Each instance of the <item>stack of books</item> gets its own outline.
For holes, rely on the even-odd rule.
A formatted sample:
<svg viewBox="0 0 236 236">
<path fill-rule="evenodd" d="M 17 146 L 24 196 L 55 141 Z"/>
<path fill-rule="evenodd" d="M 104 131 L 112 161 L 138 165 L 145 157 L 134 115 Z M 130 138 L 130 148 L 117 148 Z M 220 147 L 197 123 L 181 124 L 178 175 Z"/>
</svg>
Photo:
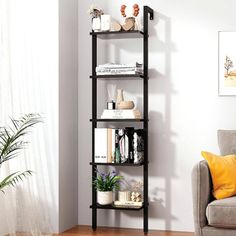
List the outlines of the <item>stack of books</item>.
<svg viewBox="0 0 236 236">
<path fill-rule="evenodd" d="M 98 65 L 96 68 L 96 74 L 99 75 L 120 75 L 118 74 L 127 75 L 138 75 L 143 74 L 143 65 L 136 62 L 137 63 L 125 64 L 121 64 L 109 63 L 101 65 Z"/>
<path fill-rule="evenodd" d="M 127 202 L 118 201 L 114 201 L 114 203 L 113 203 L 115 207 L 119 207 L 124 208 L 122 207 L 127 208 L 141 208 L 143 204 L 142 202 L 126 201 Z"/>
<path fill-rule="evenodd" d="M 144 129 L 137 129 L 137 130 L 132 127 L 128 127 L 124 129 L 104 128 L 95 128 L 95 150 L 94 163 L 130 163 L 139 164 L 143 163 L 144 159 Z"/>
<path fill-rule="evenodd" d="M 105 108 L 101 116 L 101 119 L 141 119 L 141 113 L 136 109 L 114 109 L 112 110 L 106 109 Z"/>
</svg>

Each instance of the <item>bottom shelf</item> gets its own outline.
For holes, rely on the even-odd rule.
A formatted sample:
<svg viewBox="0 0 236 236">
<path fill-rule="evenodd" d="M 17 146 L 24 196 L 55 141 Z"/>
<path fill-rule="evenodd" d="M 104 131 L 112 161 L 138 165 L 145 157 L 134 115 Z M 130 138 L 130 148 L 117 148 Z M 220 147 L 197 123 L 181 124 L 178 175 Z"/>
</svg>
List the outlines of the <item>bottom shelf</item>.
<svg viewBox="0 0 236 236">
<path fill-rule="evenodd" d="M 128 207 L 118 206 L 113 205 L 115 204 L 105 205 L 101 205 L 97 203 L 96 205 L 91 205 L 90 208 L 100 209 L 104 209 L 119 210 L 127 210 L 138 211 L 142 209 L 143 209 L 143 205 L 140 207 L 135 207 L 131 206 L 133 207 L 129 206 L 130 207 L 126 206 Z"/>
</svg>

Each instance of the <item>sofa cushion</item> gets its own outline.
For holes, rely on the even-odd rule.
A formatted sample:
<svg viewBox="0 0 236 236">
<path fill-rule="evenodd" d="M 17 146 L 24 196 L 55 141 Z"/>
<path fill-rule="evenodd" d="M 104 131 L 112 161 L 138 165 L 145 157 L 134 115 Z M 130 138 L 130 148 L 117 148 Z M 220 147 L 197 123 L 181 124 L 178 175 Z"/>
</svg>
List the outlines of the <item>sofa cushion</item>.
<svg viewBox="0 0 236 236">
<path fill-rule="evenodd" d="M 218 145 L 222 156 L 223 155 L 236 154 L 236 130 L 218 130 L 218 134 L 217 132 L 218 138 Z"/>
<path fill-rule="evenodd" d="M 208 204 L 206 211 L 206 215 L 208 222 L 209 225 L 214 227 L 225 228 L 236 228 L 236 198 L 235 196 L 233 197 L 227 198 L 219 200 L 215 200 Z"/>
<path fill-rule="evenodd" d="M 236 155 L 233 155 L 219 156 L 209 152 L 206 152 L 202 151 L 202 156 L 204 157 L 208 164 L 210 171 L 212 179 L 213 185 L 213 196 L 218 200 L 236 195 Z"/>
</svg>

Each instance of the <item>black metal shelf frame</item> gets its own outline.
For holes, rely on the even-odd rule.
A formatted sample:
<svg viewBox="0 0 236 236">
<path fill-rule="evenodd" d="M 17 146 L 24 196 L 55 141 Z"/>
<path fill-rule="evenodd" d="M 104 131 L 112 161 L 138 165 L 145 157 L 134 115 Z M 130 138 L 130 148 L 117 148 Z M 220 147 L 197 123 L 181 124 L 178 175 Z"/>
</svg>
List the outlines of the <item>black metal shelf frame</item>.
<svg viewBox="0 0 236 236">
<path fill-rule="evenodd" d="M 90 34 L 92 37 L 92 75 L 89 77 L 92 78 L 92 120 L 91 118 L 92 126 L 92 161 L 90 164 L 92 167 L 92 180 L 96 179 L 97 171 L 96 173 L 97 165 L 94 160 L 95 148 L 95 128 L 97 128 L 97 122 L 142 122 L 144 131 L 144 163 L 142 164 L 143 170 L 143 206 L 137 209 L 135 208 L 126 208 L 110 206 L 101 206 L 97 204 L 97 196 L 95 188 L 92 188 L 92 227 L 95 231 L 97 227 L 97 209 L 130 210 L 143 210 L 143 229 L 144 233 L 148 233 L 148 119 L 148 53 L 148 19 L 153 20 L 154 16 L 154 12 L 149 6 L 143 6 L 143 32 L 139 31 L 122 32 L 91 32 Z M 138 80 L 142 79 L 143 83 L 143 119 L 97 119 L 97 79 L 109 79 L 109 77 L 112 79 L 128 79 L 136 77 L 137 81 Z M 135 75 L 96 76 L 97 56 L 97 38 L 105 39 L 136 38 L 143 38 L 143 60 L 144 70 L 143 75 L 139 76 Z M 109 165 L 115 165 L 110 163 Z"/>
</svg>

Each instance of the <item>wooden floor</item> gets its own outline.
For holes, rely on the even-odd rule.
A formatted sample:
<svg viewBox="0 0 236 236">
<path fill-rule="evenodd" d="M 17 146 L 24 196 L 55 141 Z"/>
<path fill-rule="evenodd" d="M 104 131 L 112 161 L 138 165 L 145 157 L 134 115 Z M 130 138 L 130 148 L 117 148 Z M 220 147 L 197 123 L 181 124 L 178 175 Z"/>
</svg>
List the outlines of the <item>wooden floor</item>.
<svg viewBox="0 0 236 236">
<path fill-rule="evenodd" d="M 142 230 L 129 229 L 111 228 L 100 227 L 95 231 L 92 230 L 91 227 L 87 226 L 78 226 L 61 234 L 59 235 L 62 236 L 141 236 L 145 235 Z M 154 236 L 194 236 L 194 234 L 193 233 L 185 232 L 180 232 L 160 231 L 155 231 L 151 230 L 147 235 Z"/>
</svg>

